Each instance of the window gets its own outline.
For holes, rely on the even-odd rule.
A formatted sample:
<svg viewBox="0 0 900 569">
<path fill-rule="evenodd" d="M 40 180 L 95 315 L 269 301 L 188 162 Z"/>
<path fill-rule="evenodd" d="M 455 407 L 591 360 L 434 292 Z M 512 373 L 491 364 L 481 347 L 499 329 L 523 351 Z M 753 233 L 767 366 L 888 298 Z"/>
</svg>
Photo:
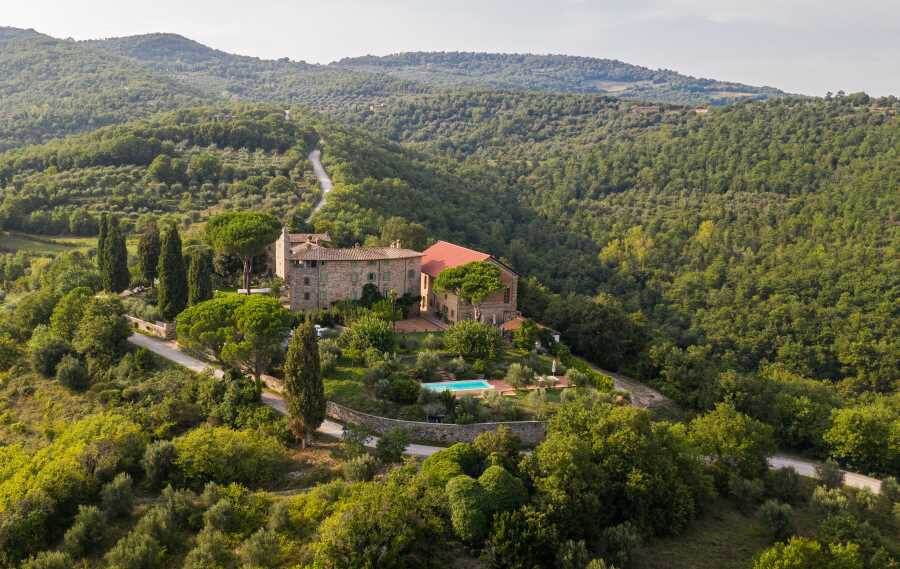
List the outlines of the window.
<svg viewBox="0 0 900 569">
<path fill-rule="evenodd" d="M 354 300 L 358 300 L 359 296 L 357 289 L 355 287 L 351 289 L 351 299 Z"/>
<path fill-rule="evenodd" d="M 324 283 L 327 282 L 328 278 L 327 280 L 328 274 L 323 272 L 321 273 L 320 274 L 319 279 L 320 283 Z"/>
<path fill-rule="evenodd" d="M 324 261 L 320 261 L 320 263 L 323 267 L 324 266 L 326 265 L 326 261 L 322 260 Z"/>
<path fill-rule="evenodd" d="M 451 319 L 455 318 L 455 315 L 454 310 L 451 309 L 450 312 L 450 317 Z"/>
<path fill-rule="evenodd" d="M 374 266 L 376 265 L 376 261 L 372 260 L 370 260 L 367 262 L 368 266 Z"/>
<path fill-rule="evenodd" d="M 510 302 L 511 292 L 509 287 L 506 287 L 504 291 L 504 298 L 503 302 L 507 304 Z"/>
<path fill-rule="evenodd" d="M 351 265 L 354 268 L 356 268 L 360 266 L 360 262 L 358 261 L 353 261 Z"/>
<path fill-rule="evenodd" d="M 303 280 L 303 285 L 308 286 L 310 285 L 310 278 L 308 277 L 304 277 Z"/>
<path fill-rule="evenodd" d="M 388 282 L 386 281 L 390 281 L 391 272 L 384 272 L 383 275 L 383 281 Z"/>
<path fill-rule="evenodd" d="M 370 282 L 374 282 L 376 279 L 376 273 L 372 272 L 368 273 L 368 281 Z"/>
<path fill-rule="evenodd" d="M 317 261 L 315 260 L 307 260 L 309 261 L 305 261 L 307 269 L 308 268 L 313 268 L 317 267 Z"/>
<path fill-rule="evenodd" d="M 351 283 L 355 284 L 359 281 L 358 280 L 359 275 L 356 273 L 351 273 L 350 278 Z"/>
<path fill-rule="evenodd" d="M 415 272 L 413 269 L 409 269 L 411 270 L 408 270 L 408 279 L 412 280 L 413 279 L 415 278 Z"/>
<path fill-rule="evenodd" d="M 304 300 L 310 300 L 310 294 L 309 292 L 305 292 L 304 295 Z"/>
</svg>

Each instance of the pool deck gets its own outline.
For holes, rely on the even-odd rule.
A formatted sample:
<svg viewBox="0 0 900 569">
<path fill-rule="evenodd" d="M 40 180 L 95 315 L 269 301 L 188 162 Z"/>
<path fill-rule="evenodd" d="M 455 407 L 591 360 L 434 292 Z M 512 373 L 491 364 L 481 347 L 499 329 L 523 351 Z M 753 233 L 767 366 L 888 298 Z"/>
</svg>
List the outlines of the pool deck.
<svg viewBox="0 0 900 569">
<path fill-rule="evenodd" d="M 543 386 L 537 383 L 531 384 L 521 390 L 529 391 L 542 388 L 551 389 L 563 389 L 571 386 L 567 378 L 563 376 L 548 376 L 551 377 L 555 377 L 557 381 L 553 386 Z M 488 381 L 494 389 L 502 395 L 515 395 L 518 389 L 501 380 L 488 380 Z"/>
</svg>

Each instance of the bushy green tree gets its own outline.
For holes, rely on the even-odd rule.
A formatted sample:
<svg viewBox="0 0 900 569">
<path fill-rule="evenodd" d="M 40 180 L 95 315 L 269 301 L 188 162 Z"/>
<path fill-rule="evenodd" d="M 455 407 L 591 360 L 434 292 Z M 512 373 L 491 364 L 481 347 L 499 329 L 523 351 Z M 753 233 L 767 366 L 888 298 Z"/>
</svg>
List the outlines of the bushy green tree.
<svg viewBox="0 0 900 569">
<path fill-rule="evenodd" d="M 285 396 L 292 430 L 304 447 L 309 444 L 312 435 L 325 419 L 325 408 L 326 402 L 320 366 L 318 339 L 311 320 L 295 329 L 288 348 L 284 370 L 284 380 Z"/>
<path fill-rule="evenodd" d="M 763 525 L 771 534 L 776 541 L 781 541 L 785 540 L 796 531 L 793 510 L 790 505 L 774 500 L 768 500 L 761 505 L 758 514 L 760 520 Z"/>
<path fill-rule="evenodd" d="M 900 472 L 900 423 L 897 419 L 900 406 L 898 398 L 880 397 L 871 403 L 835 410 L 832 416 L 832 424 L 824 437 L 834 457 L 847 461 L 852 466 L 874 473 L 893 473 Z"/>
<path fill-rule="evenodd" d="M 71 526 L 66 532 L 63 539 L 63 549 L 74 558 L 80 558 L 90 554 L 102 545 L 106 529 L 107 521 L 98 507 L 94 506 L 80 505 L 76 516 Z"/>
<path fill-rule="evenodd" d="M 85 307 L 84 314 L 78 326 L 73 342 L 73 347 L 86 358 L 92 373 L 96 370 L 109 368 L 125 354 L 128 346 L 127 339 L 131 334 L 131 329 L 124 317 L 124 309 L 121 302 L 117 297 L 99 296 L 91 299 Z"/>
<path fill-rule="evenodd" d="M 257 388 L 261 388 L 261 376 L 267 369 L 277 351 L 281 349 L 282 343 L 289 333 L 292 316 L 275 298 L 268 296 L 255 295 L 247 297 L 233 312 L 234 334 L 222 347 L 221 356 L 224 361 L 255 377 Z"/>
<path fill-rule="evenodd" d="M 445 343 L 448 350 L 464 358 L 477 358 L 494 359 L 499 357 L 502 351 L 502 338 L 500 332 L 492 326 L 472 320 L 464 320 L 453 325 L 444 335 Z"/>
<path fill-rule="evenodd" d="M 381 352 L 389 352 L 393 349 L 395 338 L 389 322 L 371 315 L 365 315 L 355 320 L 344 332 L 340 337 L 342 342 L 347 348 L 363 352 L 371 348 L 375 349 Z"/>
<path fill-rule="evenodd" d="M 93 291 L 87 287 L 76 287 L 65 294 L 58 302 L 53 310 L 50 321 L 52 330 L 59 337 L 67 341 L 71 341 L 84 313 L 84 309 L 89 301 L 94 295 Z"/>
<path fill-rule="evenodd" d="M 44 551 L 27 560 L 21 565 L 21 569 L 69 569 L 74 566 L 74 562 L 68 554 L 64 552 Z"/>
<path fill-rule="evenodd" d="M 241 211 L 218 214 L 209 220 L 206 225 L 206 237 L 211 246 L 218 252 L 239 257 L 243 265 L 243 277 L 242 282 L 243 288 L 249 292 L 253 257 L 261 253 L 277 239 L 282 227 L 279 221 L 271 215 L 262 213 Z"/>
<path fill-rule="evenodd" d="M 456 535 L 463 541 L 473 544 L 478 544 L 486 537 L 489 527 L 489 505 L 486 499 L 484 490 L 477 480 L 465 475 L 460 475 L 450 480 L 446 486 L 447 498 L 452 526 Z"/>
<path fill-rule="evenodd" d="M 750 479 L 762 477 L 768 470 L 767 457 L 776 450 L 772 428 L 736 411 L 733 406 L 726 404 L 719 404 L 714 410 L 694 419 L 689 428 L 691 440 L 710 460 L 719 488 L 726 488 L 729 477 L 735 475 Z"/>
<path fill-rule="evenodd" d="M 56 368 L 55 379 L 64 386 L 75 391 L 81 391 L 87 388 L 90 382 L 90 377 L 84 363 L 77 357 L 71 354 L 66 354 L 60 361 Z"/>
<path fill-rule="evenodd" d="M 71 352 L 72 347 L 64 340 L 59 337 L 46 325 L 40 325 L 35 328 L 31 338 L 28 343 L 28 355 L 31 368 L 36 372 L 48 377 L 54 377 L 58 365 L 67 354 Z"/>
<path fill-rule="evenodd" d="M 815 540 L 802 537 L 793 537 L 786 543 L 778 543 L 763 552 L 754 562 L 753 569 L 863 569 L 864 565 L 859 555 L 858 547 L 854 544 L 824 546 Z"/>
<path fill-rule="evenodd" d="M 159 281 L 157 288 L 157 305 L 164 318 L 172 320 L 187 306 L 188 296 L 187 279 L 180 236 L 176 226 L 171 225 L 162 233 L 161 248 L 157 271 Z"/>
<path fill-rule="evenodd" d="M 287 465 L 285 448 L 277 439 L 256 431 L 238 431 L 225 427 L 214 427 L 204 426 L 193 430 L 173 440 L 176 450 L 176 467 L 187 482 L 194 485 L 200 485 L 209 481 L 222 483 L 233 482 L 248 484 L 270 483 L 283 475 Z"/>
<path fill-rule="evenodd" d="M 124 517 L 130 514 L 134 503 L 133 483 L 130 474 L 122 472 L 118 474 L 114 479 L 103 486 L 101 490 L 101 501 L 104 513 L 113 518 L 118 517 Z"/>
<path fill-rule="evenodd" d="M 485 548 L 485 555 L 490 567 L 497 569 L 532 569 L 536 567 L 551 567 L 555 559 L 555 553 L 559 538 L 556 528 L 550 519 L 543 513 L 527 506 L 514 511 L 501 513 L 494 520 Z"/>
<path fill-rule="evenodd" d="M 380 436 L 376 445 L 376 455 L 383 463 L 398 463 L 402 461 L 403 454 L 410 442 L 409 435 L 404 431 L 400 429 L 393 429 Z"/>
</svg>

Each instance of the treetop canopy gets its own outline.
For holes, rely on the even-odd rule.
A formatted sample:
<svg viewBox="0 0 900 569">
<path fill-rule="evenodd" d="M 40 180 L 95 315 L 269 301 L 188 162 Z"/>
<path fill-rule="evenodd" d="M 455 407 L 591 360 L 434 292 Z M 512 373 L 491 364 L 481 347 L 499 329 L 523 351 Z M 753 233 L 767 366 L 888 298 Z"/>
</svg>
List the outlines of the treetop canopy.
<svg viewBox="0 0 900 569">
<path fill-rule="evenodd" d="M 269 214 L 245 211 L 238 211 L 219 214 L 210 219 L 205 228 L 207 241 L 217 250 L 223 253 L 245 257 L 254 256 L 277 239 L 282 226 L 278 219 Z"/>
</svg>

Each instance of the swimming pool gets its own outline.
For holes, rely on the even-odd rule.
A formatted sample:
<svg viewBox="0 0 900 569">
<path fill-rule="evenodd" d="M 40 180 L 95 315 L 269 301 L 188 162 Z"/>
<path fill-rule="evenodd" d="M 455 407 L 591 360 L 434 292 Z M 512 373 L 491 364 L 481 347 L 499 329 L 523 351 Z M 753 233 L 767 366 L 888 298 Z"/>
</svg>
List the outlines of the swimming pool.
<svg viewBox="0 0 900 569">
<path fill-rule="evenodd" d="M 469 381 L 448 381 L 422 384 L 423 388 L 433 391 L 441 392 L 444 391 L 449 391 L 453 392 L 483 390 L 493 388 L 486 380 L 471 380 Z"/>
</svg>

